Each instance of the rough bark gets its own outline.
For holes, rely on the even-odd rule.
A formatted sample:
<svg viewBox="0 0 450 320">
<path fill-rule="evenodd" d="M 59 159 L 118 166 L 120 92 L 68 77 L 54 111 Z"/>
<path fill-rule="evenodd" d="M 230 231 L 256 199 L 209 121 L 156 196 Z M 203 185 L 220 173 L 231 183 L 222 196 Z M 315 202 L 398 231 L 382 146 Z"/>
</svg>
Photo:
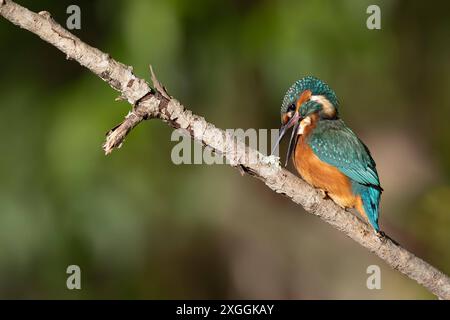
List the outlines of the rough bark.
<svg viewBox="0 0 450 320">
<path fill-rule="evenodd" d="M 120 98 L 128 101 L 133 107 L 121 124 L 110 130 L 103 148 L 107 155 L 114 149 L 121 146 L 127 134 L 137 125 L 144 120 L 154 118 L 160 119 L 172 127 L 186 129 L 192 138 L 203 143 L 223 155 L 229 164 L 242 172 L 258 178 L 274 191 L 284 195 L 303 207 L 306 211 L 319 217 L 382 259 L 390 266 L 416 281 L 441 299 L 450 299 L 450 278 L 434 267 L 405 249 L 387 236 L 381 238 L 374 233 L 370 226 L 352 214 L 342 209 L 330 200 L 323 199 L 320 193 L 295 175 L 280 167 L 277 159 L 263 155 L 256 150 L 249 148 L 242 142 L 230 136 L 224 131 L 207 122 L 203 117 L 194 114 L 175 99 L 169 96 L 152 72 L 153 88 L 144 80 L 138 78 L 132 73 L 132 68 L 114 60 L 107 54 L 85 43 L 54 21 L 48 12 L 42 11 L 37 14 L 9 0 L 0 0 L 0 15 L 14 24 L 35 34 L 64 53 L 68 59 L 75 60 L 105 81 L 114 89 L 120 92 Z M 252 159 L 259 159 L 255 163 Z"/>
</svg>

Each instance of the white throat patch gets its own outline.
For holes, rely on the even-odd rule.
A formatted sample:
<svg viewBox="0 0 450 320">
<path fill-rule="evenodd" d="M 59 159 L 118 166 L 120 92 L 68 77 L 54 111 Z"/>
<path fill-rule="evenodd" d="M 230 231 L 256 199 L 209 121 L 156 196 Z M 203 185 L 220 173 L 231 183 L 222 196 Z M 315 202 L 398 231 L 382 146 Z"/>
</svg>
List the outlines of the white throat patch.
<svg viewBox="0 0 450 320">
<path fill-rule="evenodd" d="M 308 116 L 300 122 L 300 125 L 297 132 L 298 135 L 302 135 L 304 132 L 305 128 L 311 124 L 311 118 Z"/>
</svg>

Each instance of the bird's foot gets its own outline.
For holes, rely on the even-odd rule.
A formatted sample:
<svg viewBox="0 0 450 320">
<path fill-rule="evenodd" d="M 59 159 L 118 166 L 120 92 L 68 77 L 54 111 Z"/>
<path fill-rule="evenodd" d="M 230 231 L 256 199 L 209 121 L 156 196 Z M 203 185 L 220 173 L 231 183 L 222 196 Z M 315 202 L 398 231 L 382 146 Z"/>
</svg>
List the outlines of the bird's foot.
<svg viewBox="0 0 450 320">
<path fill-rule="evenodd" d="M 327 192 L 328 191 L 322 190 L 324 189 L 319 189 L 319 191 L 321 195 L 322 199 L 331 199 Z"/>
</svg>

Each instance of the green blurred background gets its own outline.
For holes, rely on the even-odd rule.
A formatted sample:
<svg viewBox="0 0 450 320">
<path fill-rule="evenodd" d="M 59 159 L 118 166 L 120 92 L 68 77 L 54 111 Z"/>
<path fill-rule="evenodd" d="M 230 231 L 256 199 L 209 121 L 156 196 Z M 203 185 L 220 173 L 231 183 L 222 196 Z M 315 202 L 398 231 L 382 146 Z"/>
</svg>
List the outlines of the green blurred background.
<svg viewBox="0 0 450 320">
<path fill-rule="evenodd" d="M 131 107 L 124 102 L 114 102 L 117 93 L 98 78 L 32 34 L 0 18 L 0 120 L 1 151 L 0 164 L 0 298 L 150 298 L 192 298 L 385 299 L 434 298 L 431 294 L 325 223 L 253 179 L 226 165 L 174 165 L 170 160 L 172 130 L 160 121 L 143 123 L 131 133 L 123 147 L 106 158 L 101 149 L 105 132 L 121 120 Z M 254 0 L 250 1 L 163 0 L 97 1 L 17 1 L 33 11 L 48 10 L 58 22 L 65 24 L 67 5 L 74 4 L 81 6 L 81 30 L 75 30 L 75 35 L 133 67 L 137 76 L 149 78 L 147 66 L 151 63 L 168 91 L 196 113 L 222 128 L 278 128 L 279 106 L 286 89 L 301 76 L 316 75 L 332 85 L 341 101 L 341 115 L 373 151 L 383 187 L 381 226 L 392 238 L 450 275 L 450 40 L 450 2 L 353 0 L 287 1 Z M 81 266 L 83 290 L 66 289 L 66 267 L 72 264 Z M 366 289 L 366 268 L 375 263 L 382 270 L 382 290 Z M 382 30 L 366 29 L 366 8 L 373 3 L 381 7 Z"/>
</svg>

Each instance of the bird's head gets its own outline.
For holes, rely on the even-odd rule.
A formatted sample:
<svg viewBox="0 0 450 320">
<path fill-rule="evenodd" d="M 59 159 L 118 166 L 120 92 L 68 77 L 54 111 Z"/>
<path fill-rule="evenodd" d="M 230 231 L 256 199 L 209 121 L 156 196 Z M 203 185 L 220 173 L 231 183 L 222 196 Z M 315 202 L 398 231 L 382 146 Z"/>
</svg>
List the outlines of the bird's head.
<svg viewBox="0 0 450 320">
<path fill-rule="evenodd" d="M 316 77 L 308 76 L 297 81 L 289 88 L 284 97 L 281 108 L 281 119 L 282 125 L 280 131 L 279 138 L 273 149 L 275 150 L 282 138 L 290 128 L 294 127 L 288 149 L 287 162 L 294 148 L 297 136 L 298 130 L 302 122 L 307 125 L 310 124 L 312 119 L 316 120 L 327 119 L 334 119 L 338 118 L 338 101 L 335 93 L 326 83 Z"/>
</svg>

